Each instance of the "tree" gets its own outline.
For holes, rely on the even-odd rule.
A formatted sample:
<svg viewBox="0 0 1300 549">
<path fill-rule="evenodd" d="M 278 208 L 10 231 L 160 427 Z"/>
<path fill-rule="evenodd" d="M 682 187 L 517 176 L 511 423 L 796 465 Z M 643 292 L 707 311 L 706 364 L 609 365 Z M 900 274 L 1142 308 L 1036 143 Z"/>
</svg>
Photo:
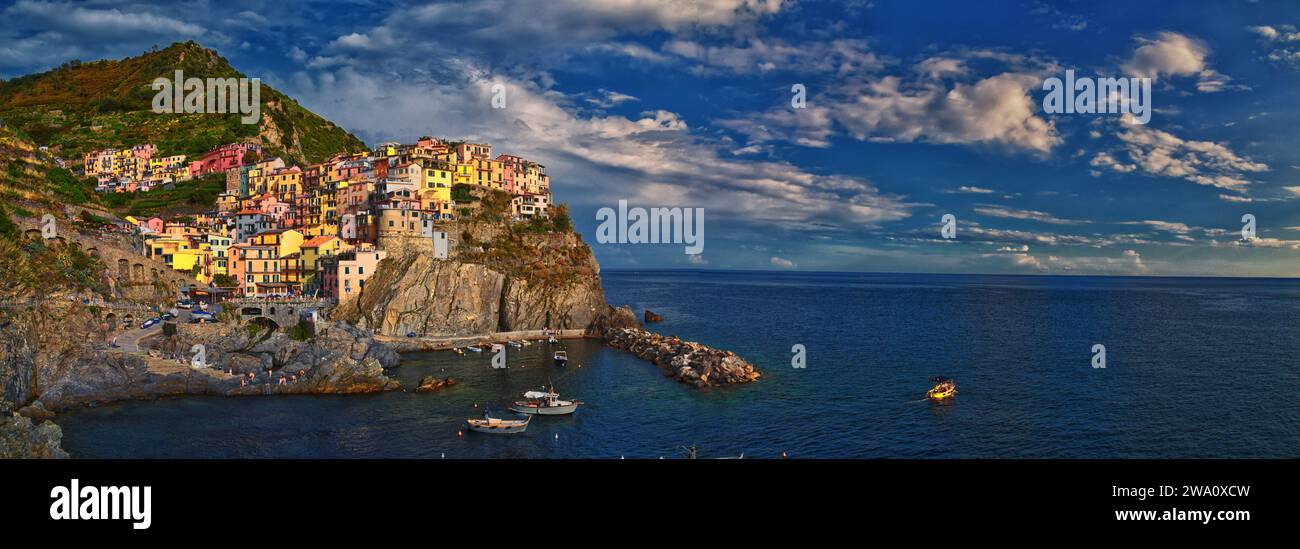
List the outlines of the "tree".
<svg viewBox="0 0 1300 549">
<path fill-rule="evenodd" d="M 554 227 L 557 232 L 570 232 L 572 229 L 572 221 L 568 209 L 567 204 L 560 204 L 555 208 L 555 212 L 552 217 Z"/>
</svg>

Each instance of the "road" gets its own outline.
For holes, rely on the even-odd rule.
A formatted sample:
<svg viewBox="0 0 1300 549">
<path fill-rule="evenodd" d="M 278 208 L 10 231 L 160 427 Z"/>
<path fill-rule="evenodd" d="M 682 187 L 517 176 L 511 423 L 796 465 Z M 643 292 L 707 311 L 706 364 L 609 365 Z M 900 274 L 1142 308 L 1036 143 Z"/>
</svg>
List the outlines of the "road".
<svg viewBox="0 0 1300 549">
<path fill-rule="evenodd" d="M 136 353 L 143 352 L 140 342 L 145 338 L 160 334 L 162 329 L 162 321 L 146 329 L 139 328 L 146 318 L 138 320 L 136 324 L 129 329 L 118 333 L 117 338 L 118 348 L 109 350 L 115 350 L 121 352 Z M 178 314 L 175 323 L 186 323 L 190 321 L 191 311 L 187 309 L 177 309 Z M 220 305 L 216 305 L 209 308 L 209 313 L 218 314 L 221 309 Z"/>
</svg>

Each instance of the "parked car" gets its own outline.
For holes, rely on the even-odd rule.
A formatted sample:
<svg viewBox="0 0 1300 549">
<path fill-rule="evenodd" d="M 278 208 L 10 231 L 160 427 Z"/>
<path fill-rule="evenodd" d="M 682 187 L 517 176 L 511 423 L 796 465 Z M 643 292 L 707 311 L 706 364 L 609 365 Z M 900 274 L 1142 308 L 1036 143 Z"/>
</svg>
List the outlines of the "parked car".
<svg viewBox="0 0 1300 549">
<path fill-rule="evenodd" d="M 193 300 L 182 300 L 176 302 L 176 307 L 183 309 L 190 309 L 193 305 Z"/>
<path fill-rule="evenodd" d="M 155 317 L 148 319 L 141 324 L 141 329 L 147 329 L 161 322 L 160 318 Z"/>
<path fill-rule="evenodd" d="M 162 321 L 167 321 L 174 320 L 176 317 L 172 313 L 168 312 L 169 313 L 164 313 L 161 317 Z"/>
</svg>

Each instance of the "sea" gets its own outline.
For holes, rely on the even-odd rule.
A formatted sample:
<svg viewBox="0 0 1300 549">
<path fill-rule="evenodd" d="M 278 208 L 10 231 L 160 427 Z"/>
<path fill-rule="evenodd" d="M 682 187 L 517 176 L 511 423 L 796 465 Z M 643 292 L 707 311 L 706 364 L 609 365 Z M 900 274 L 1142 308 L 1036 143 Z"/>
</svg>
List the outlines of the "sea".
<svg viewBox="0 0 1300 549">
<path fill-rule="evenodd" d="M 60 413 L 64 447 L 76 458 L 479 458 L 648 459 L 685 457 L 692 447 L 700 458 L 1292 458 L 1300 456 L 1300 279 L 952 275 L 725 271 L 605 271 L 602 275 L 609 303 L 664 316 L 650 329 L 736 352 L 763 372 L 756 383 L 702 389 L 675 382 L 654 365 L 586 339 L 508 349 L 506 369 L 492 368 L 490 354 L 408 353 L 393 373 L 408 390 L 370 395 L 240 397 L 189 397 L 109 404 Z M 467 431 L 464 421 L 490 411 L 501 414 L 522 392 L 554 386 L 564 398 L 584 401 L 573 416 L 537 417 L 522 435 L 489 435 Z M 959 394 L 941 405 L 924 398 L 936 375 L 955 380 Z M 411 390 L 424 375 L 451 376 L 460 383 L 443 391 L 421 394 Z M 557 348 L 568 351 L 569 367 L 556 367 L 550 357 Z"/>
</svg>

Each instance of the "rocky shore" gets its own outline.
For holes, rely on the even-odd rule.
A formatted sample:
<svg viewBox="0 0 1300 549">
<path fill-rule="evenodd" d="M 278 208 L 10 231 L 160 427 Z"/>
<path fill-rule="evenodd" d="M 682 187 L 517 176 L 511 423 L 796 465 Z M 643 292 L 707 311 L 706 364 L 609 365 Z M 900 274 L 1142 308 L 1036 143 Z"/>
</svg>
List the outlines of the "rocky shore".
<svg viewBox="0 0 1300 549">
<path fill-rule="evenodd" d="M 675 336 L 664 336 L 638 328 L 609 328 L 604 333 L 605 344 L 613 348 L 626 351 L 644 360 L 652 362 L 664 370 L 665 375 L 698 387 L 720 386 L 757 381 L 762 376 L 752 365 L 732 352 L 712 348 L 702 344 L 683 340 Z"/>
<path fill-rule="evenodd" d="M 144 400 L 183 395 L 230 395 L 365 393 L 399 389 L 401 384 L 385 375 L 384 369 L 397 366 L 400 356 L 386 345 L 344 323 L 323 323 L 314 336 L 304 342 L 289 338 L 282 330 L 256 333 L 241 325 L 181 325 L 175 340 L 162 340 L 150 354 L 118 352 L 87 345 L 66 346 L 61 354 L 51 356 L 50 349 L 30 350 L 32 357 L 8 356 L 19 369 L 17 378 L 35 380 L 14 391 L 20 414 L 38 420 L 53 418 L 54 413 L 71 408 L 124 400 Z M 187 361 L 195 344 L 204 344 L 207 368 L 195 368 Z M 292 382 L 278 383 L 281 377 L 292 378 Z M 245 377 L 250 371 L 255 377 L 250 381 Z M 171 358 L 174 351 L 181 359 Z"/>
<path fill-rule="evenodd" d="M 12 414 L 12 416 L 0 418 L 0 459 L 61 459 L 69 457 L 68 453 L 61 448 L 62 430 L 57 424 L 48 421 L 37 423 L 28 418 L 18 414 Z"/>
</svg>

